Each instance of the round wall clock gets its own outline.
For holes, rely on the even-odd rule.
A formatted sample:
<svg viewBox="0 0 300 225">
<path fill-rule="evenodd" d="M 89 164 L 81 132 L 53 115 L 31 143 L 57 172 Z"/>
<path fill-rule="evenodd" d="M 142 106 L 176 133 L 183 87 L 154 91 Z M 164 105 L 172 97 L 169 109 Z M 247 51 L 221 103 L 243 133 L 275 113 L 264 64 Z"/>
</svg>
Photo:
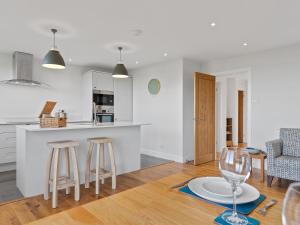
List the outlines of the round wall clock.
<svg viewBox="0 0 300 225">
<path fill-rule="evenodd" d="M 148 84 L 148 89 L 149 93 L 153 95 L 157 95 L 159 93 L 160 89 L 160 81 L 157 79 L 151 79 Z"/>
</svg>

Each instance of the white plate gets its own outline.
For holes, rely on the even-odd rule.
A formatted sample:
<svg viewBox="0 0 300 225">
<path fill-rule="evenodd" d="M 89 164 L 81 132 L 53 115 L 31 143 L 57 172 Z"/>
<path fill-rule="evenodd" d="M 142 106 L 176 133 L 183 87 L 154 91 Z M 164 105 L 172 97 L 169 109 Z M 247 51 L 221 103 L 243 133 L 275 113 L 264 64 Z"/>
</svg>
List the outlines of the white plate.
<svg viewBox="0 0 300 225">
<path fill-rule="evenodd" d="M 191 191 L 200 197 L 201 197 L 207 200 L 219 203 L 226 204 L 232 204 L 232 197 L 224 197 L 213 194 L 208 193 L 203 187 L 203 183 L 210 181 L 224 181 L 226 182 L 224 178 L 218 177 L 201 177 L 191 180 L 188 184 L 188 186 Z M 238 204 L 242 204 L 254 201 L 259 198 L 260 194 L 258 190 L 252 186 L 248 184 L 245 183 L 241 185 L 242 190 L 243 188 L 243 192 L 241 195 L 237 197 L 237 199 L 236 203 Z"/>
<path fill-rule="evenodd" d="M 202 186 L 204 190 L 208 192 L 210 194 L 228 198 L 233 196 L 232 189 L 231 185 L 223 179 L 212 179 L 214 180 L 210 180 L 203 182 Z M 243 191 L 244 190 L 240 187 L 238 187 L 237 190 L 237 196 L 241 195 Z"/>
</svg>

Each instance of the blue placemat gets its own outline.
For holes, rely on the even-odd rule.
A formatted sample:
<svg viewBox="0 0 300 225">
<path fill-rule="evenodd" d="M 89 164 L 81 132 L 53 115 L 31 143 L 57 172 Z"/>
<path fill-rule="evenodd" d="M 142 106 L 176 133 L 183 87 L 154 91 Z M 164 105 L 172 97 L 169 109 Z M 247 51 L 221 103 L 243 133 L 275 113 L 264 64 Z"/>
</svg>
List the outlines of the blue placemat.
<svg viewBox="0 0 300 225">
<path fill-rule="evenodd" d="M 252 202 L 243 204 L 238 204 L 237 207 L 237 211 L 242 214 L 247 215 L 251 212 L 266 198 L 265 195 L 260 194 L 260 197 L 256 200 Z M 181 188 L 180 187 L 179 191 L 189 195 L 198 199 L 206 201 L 210 203 L 222 206 L 229 209 L 233 209 L 233 205 L 231 204 L 226 204 L 218 203 L 210 201 L 207 200 L 198 196 L 191 191 L 188 186 L 185 186 Z"/>
<path fill-rule="evenodd" d="M 214 220 L 216 224 L 223 225 L 232 225 L 228 223 L 222 219 L 222 216 L 224 213 L 231 212 L 230 210 L 227 210 L 225 211 L 221 214 Z M 248 225 L 257 225 L 261 223 L 257 220 L 253 218 L 249 217 L 247 217 L 248 223 Z"/>
</svg>

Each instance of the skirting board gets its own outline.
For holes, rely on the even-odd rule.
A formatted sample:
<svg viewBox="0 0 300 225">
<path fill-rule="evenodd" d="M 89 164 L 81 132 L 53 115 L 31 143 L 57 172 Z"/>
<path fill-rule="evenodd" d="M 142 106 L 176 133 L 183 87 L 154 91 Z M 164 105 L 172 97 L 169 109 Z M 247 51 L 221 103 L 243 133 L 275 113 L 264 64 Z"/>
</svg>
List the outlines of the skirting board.
<svg viewBox="0 0 300 225">
<path fill-rule="evenodd" d="M 182 156 L 180 156 L 172 154 L 160 152 L 149 149 L 142 148 L 141 150 L 141 154 L 149 155 L 155 157 L 161 158 L 174 161 L 181 163 L 183 163 L 183 159 Z"/>
</svg>

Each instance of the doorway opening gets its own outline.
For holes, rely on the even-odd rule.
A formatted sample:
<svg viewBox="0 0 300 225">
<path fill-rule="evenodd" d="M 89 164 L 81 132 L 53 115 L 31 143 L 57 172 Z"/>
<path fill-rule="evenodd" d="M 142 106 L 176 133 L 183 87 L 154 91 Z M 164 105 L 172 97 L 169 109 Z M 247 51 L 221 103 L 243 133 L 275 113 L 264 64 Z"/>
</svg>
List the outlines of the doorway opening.
<svg viewBox="0 0 300 225">
<path fill-rule="evenodd" d="M 216 118 L 216 151 L 219 152 L 225 147 L 236 147 L 234 146 L 242 147 L 249 146 L 251 142 L 251 73 L 250 69 L 239 69 L 239 70 L 220 72 L 222 73 L 216 73 Z"/>
</svg>

